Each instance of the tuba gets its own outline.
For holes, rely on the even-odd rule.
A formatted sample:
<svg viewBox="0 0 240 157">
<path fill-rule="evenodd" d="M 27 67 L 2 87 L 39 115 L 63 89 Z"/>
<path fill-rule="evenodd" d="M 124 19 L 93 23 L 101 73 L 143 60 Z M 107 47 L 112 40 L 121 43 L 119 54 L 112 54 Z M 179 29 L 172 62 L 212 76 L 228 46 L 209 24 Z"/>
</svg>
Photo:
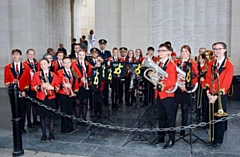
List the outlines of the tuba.
<svg viewBox="0 0 240 157">
<path fill-rule="evenodd" d="M 147 68 L 144 72 L 143 75 L 148 81 L 155 85 L 157 85 L 161 82 L 160 81 L 165 79 L 168 78 L 168 74 L 154 62 L 151 58 L 147 57 L 143 60 L 142 65 L 142 67 L 146 67 Z M 165 91 L 168 93 L 173 93 L 177 90 L 178 86 L 178 82 L 177 81 L 175 85 L 172 89 Z M 150 73 L 148 76 L 149 71 Z"/>
<path fill-rule="evenodd" d="M 176 65 L 176 69 L 178 77 L 178 85 L 185 85 L 186 74 L 182 69 L 177 66 Z M 188 91 L 186 90 L 187 93 L 192 93 L 196 91 L 198 87 L 198 82 L 197 82 L 192 90 Z"/>
</svg>

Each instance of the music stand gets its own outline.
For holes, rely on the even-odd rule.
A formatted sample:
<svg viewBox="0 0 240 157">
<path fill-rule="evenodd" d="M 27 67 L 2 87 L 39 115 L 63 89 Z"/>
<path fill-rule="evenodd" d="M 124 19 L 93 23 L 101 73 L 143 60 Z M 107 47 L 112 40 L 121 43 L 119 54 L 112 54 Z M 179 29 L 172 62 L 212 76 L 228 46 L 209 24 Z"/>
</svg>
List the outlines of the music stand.
<svg viewBox="0 0 240 157">
<path fill-rule="evenodd" d="M 102 120 L 106 119 L 104 120 L 109 120 L 111 122 L 115 123 L 114 121 L 107 116 L 106 116 L 104 111 L 101 116 L 99 116 L 95 115 L 95 110 L 94 95 L 93 80 L 95 79 L 96 75 L 95 76 L 96 72 L 94 72 L 98 69 L 99 74 L 97 75 L 99 75 L 98 79 L 99 79 L 97 86 L 101 85 L 101 82 L 105 79 L 101 78 L 102 76 L 102 68 L 100 67 L 95 69 L 94 69 L 92 73 L 92 84 L 91 89 L 92 87 L 92 99 L 93 107 L 94 117 L 96 117 L 95 121 L 94 119 L 93 122 L 96 122 L 100 120 L 104 121 Z M 87 129 L 86 132 L 90 132 L 88 131 L 93 130 L 92 132 L 87 138 L 87 140 L 90 136 L 95 135 L 96 126 L 89 126 L 91 127 Z M 98 91 L 99 92 L 100 92 L 101 103 L 102 111 L 104 110 L 103 105 L 104 107 L 103 102 L 103 95 L 102 91 Z M 109 111 L 108 109 L 107 112 Z M 99 88 L 97 89 L 99 90 Z"/>
<path fill-rule="evenodd" d="M 122 147 L 129 143 L 130 141 L 147 141 L 151 144 L 155 144 L 153 143 L 144 135 L 142 134 L 144 133 L 139 132 L 129 140 L 122 145 Z M 137 89 L 137 93 L 136 91 L 137 95 L 137 99 L 138 113 L 138 119 L 137 121 L 139 130 L 141 127 L 141 116 L 140 109 L 140 105 L 139 100 L 140 102 L 139 97 L 139 89 L 138 87 Z M 139 86 L 140 79 L 137 79 L 137 82 L 139 88 Z M 136 138 L 138 137 L 138 139 L 136 140 L 134 139 Z M 143 137 L 143 140 L 142 139 Z"/>
<path fill-rule="evenodd" d="M 182 140 L 186 142 L 186 143 L 190 145 L 191 155 L 192 153 L 192 144 L 199 140 L 203 142 L 205 145 L 206 143 L 206 141 L 205 141 L 201 138 L 195 134 L 193 132 L 191 128 L 189 131 L 190 132 L 186 134 L 182 137 L 180 137 L 174 141 L 176 142 Z M 192 110 L 192 108 L 193 104 L 190 104 L 189 109 L 190 110 L 189 115 L 190 113 L 189 119 L 189 123 L 192 124 L 192 118 L 193 120 L 192 113 L 193 115 Z M 186 137 L 189 136 L 189 141 L 186 139 L 184 138 Z M 193 140 L 192 140 L 192 136 L 193 136 L 197 139 Z"/>
</svg>

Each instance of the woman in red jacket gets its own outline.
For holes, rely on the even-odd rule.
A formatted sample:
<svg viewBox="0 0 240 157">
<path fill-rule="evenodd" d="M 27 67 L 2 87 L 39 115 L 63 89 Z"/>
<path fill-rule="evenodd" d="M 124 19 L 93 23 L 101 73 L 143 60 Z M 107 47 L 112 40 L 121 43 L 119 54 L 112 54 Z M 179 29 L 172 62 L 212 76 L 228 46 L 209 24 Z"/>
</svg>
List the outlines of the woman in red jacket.
<svg viewBox="0 0 240 157">
<path fill-rule="evenodd" d="M 34 74 L 31 84 L 31 89 L 35 91 L 36 91 L 36 98 L 45 105 L 52 108 L 52 109 L 56 109 L 55 101 L 56 93 L 58 92 L 59 88 L 58 78 L 56 74 L 55 74 L 49 70 L 49 66 L 50 62 L 46 59 L 45 58 L 40 60 L 40 65 L 42 70 Z M 39 107 L 38 109 L 38 113 L 40 116 L 40 118 L 42 133 L 41 141 L 43 142 L 47 139 L 46 132 L 46 117 L 50 118 L 49 119 L 49 140 L 52 141 L 55 139 L 54 134 L 54 123 L 55 113 L 49 111 L 43 107 Z"/>
<path fill-rule="evenodd" d="M 131 85 L 131 83 L 132 79 L 131 81 L 132 77 L 131 79 L 132 75 L 132 73 L 135 73 L 131 71 L 130 65 L 127 64 L 127 73 L 125 79 L 125 100 L 126 106 L 132 106 L 134 94 L 133 85 L 133 81 Z M 130 63 L 130 64 L 136 62 L 134 55 L 134 51 L 133 50 L 129 50 L 125 59 L 125 62 Z M 131 94 L 128 93 L 131 92 Z M 131 98 L 131 102 L 130 100 Z"/>
<path fill-rule="evenodd" d="M 86 119 L 88 108 L 88 99 L 90 99 L 91 92 L 90 87 L 89 80 L 87 79 L 91 78 L 92 74 L 92 65 L 87 61 L 85 61 L 85 57 L 86 55 L 84 51 L 82 50 L 81 49 L 78 53 L 78 59 L 73 62 L 72 65 L 73 70 L 75 71 L 78 78 L 79 90 L 79 91 L 77 94 L 75 102 L 75 107 L 76 117 L 78 118 L 82 118 L 83 120 L 87 120 Z M 80 124 L 82 123 L 77 123 Z"/>
<path fill-rule="evenodd" d="M 190 74 L 192 79 L 191 80 L 188 85 L 185 78 L 185 80 L 185 84 L 181 85 L 180 86 L 177 90 L 175 94 L 175 106 L 174 104 L 175 111 L 175 115 L 178 115 L 177 114 L 179 104 L 181 104 L 182 116 L 182 126 L 186 126 L 188 121 L 189 109 L 189 107 L 192 103 L 192 94 L 187 92 L 187 90 L 186 88 L 194 87 L 197 82 L 198 79 L 197 74 L 198 74 L 197 63 L 191 59 L 190 58 L 191 50 L 190 46 L 186 45 L 183 45 L 181 48 L 181 59 L 175 62 L 177 66 L 181 69 L 187 74 L 187 72 L 191 66 L 191 72 Z M 184 137 L 185 135 L 185 130 L 181 130 L 180 133 L 180 137 Z M 180 80 L 180 81 L 184 81 L 184 80 Z M 176 116 L 175 117 L 176 120 Z"/>
<path fill-rule="evenodd" d="M 58 97 L 59 99 L 61 112 L 63 112 L 69 115 L 72 115 L 73 108 L 73 104 L 76 96 L 76 92 L 78 91 L 78 82 L 77 77 L 74 71 L 72 70 L 71 65 L 72 63 L 70 58 L 68 57 L 67 57 L 62 60 L 64 68 L 59 70 L 58 71 L 57 73 L 59 81 L 60 86 L 60 90 L 58 92 Z M 71 119 L 70 118 L 62 117 L 61 118 L 61 129 L 62 133 L 72 134 L 75 130 L 73 128 L 73 123 Z"/>
</svg>

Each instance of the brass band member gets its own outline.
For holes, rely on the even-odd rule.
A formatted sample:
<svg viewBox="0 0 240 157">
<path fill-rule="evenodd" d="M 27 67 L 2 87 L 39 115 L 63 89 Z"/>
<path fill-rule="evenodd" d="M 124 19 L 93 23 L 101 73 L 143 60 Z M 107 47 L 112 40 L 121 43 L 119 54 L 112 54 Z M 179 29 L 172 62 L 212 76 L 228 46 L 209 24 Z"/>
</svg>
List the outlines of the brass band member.
<svg viewBox="0 0 240 157">
<path fill-rule="evenodd" d="M 12 63 L 7 64 L 4 68 L 4 83 L 7 87 L 8 86 L 12 83 L 17 83 L 18 85 L 19 90 L 21 91 L 23 95 L 27 92 L 31 80 L 30 79 L 30 68 L 21 62 L 22 54 L 21 50 L 17 49 L 13 49 L 11 53 L 12 61 Z M 19 99 L 19 113 L 21 118 L 20 123 L 21 132 L 22 134 L 26 134 L 26 130 L 24 129 L 25 123 L 26 104 L 25 98 L 21 97 Z M 12 100 L 10 94 L 10 102 L 12 105 Z"/>
<path fill-rule="evenodd" d="M 199 86 L 198 101 L 197 108 L 199 108 L 199 113 L 202 118 L 202 122 L 208 122 L 208 98 L 206 92 L 206 85 L 204 79 L 205 81 L 207 70 L 208 72 L 208 62 L 205 53 L 201 53 L 198 57 L 198 63 L 199 81 Z"/>
<path fill-rule="evenodd" d="M 161 58 L 159 66 L 165 71 L 167 72 L 168 76 L 169 77 L 162 80 L 160 80 L 160 84 L 155 87 L 155 99 L 157 99 L 157 107 L 159 124 L 159 128 L 171 127 L 175 127 L 174 110 L 174 93 L 167 93 L 166 91 L 175 86 L 177 79 L 176 65 L 168 58 L 171 54 L 172 50 L 172 48 L 166 44 L 161 44 L 159 47 L 158 54 Z M 169 131 L 169 138 L 167 142 L 164 146 L 163 148 L 166 149 L 171 148 L 174 144 L 175 135 L 175 131 L 171 131 L 170 133 Z M 164 143 L 165 141 L 165 132 L 158 132 L 158 137 L 155 144 L 160 143 Z"/>
<path fill-rule="evenodd" d="M 49 70 L 52 72 L 54 72 L 54 67 L 52 63 L 53 60 L 53 56 L 51 54 L 47 53 L 45 56 L 45 57 L 49 62 Z"/>
<path fill-rule="evenodd" d="M 99 52 L 100 50 L 99 55 L 104 59 L 104 63 L 107 63 L 108 58 L 111 57 L 111 52 L 105 49 L 106 48 L 107 40 L 103 39 L 101 39 L 97 42 L 99 42 Z M 103 103 L 106 105 L 108 105 L 109 85 L 110 84 L 106 83 L 104 84 L 103 99 Z"/>
<path fill-rule="evenodd" d="M 65 68 L 63 66 L 63 64 L 64 52 L 62 51 L 57 51 L 56 56 L 57 58 L 58 59 L 52 62 L 52 66 L 54 67 L 54 73 L 56 74 L 58 70 Z"/>
<path fill-rule="evenodd" d="M 56 108 L 56 102 L 55 104 L 56 93 L 58 92 L 59 88 L 58 78 L 57 75 L 49 70 L 49 61 L 45 58 L 40 60 L 40 65 L 42 70 L 34 74 L 33 79 L 31 83 L 31 86 L 32 90 L 36 91 L 36 97 L 39 101 L 55 110 Z M 46 135 L 46 117 L 50 118 L 49 119 L 49 140 L 52 141 L 55 139 L 54 134 L 54 127 L 55 113 L 44 108 L 39 106 L 37 111 L 40 116 L 40 118 L 42 133 L 41 142 L 47 141 L 46 140 L 47 136 Z"/>
<path fill-rule="evenodd" d="M 125 100 L 126 106 L 131 106 L 133 105 L 133 101 L 134 93 L 132 90 L 130 94 L 129 95 L 129 90 L 131 78 L 130 75 L 131 72 L 129 66 L 128 68 L 128 64 L 127 65 L 127 73 L 125 79 Z M 134 55 L 134 51 L 133 50 L 129 50 L 126 57 L 124 61 L 127 63 L 133 63 L 136 62 L 135 59 Z M 131 103 L 130 101 L 131 98 Z"/>
<path fill-rule="evenodd" d="M 71 67 L 72 62 L 70 58 L 67 57 L 62 60 L 64 68 L 59 70 L 57 73 L 58 75 L 60 87 L 60 90 L 58 91 L 58 95 L 60 106 L 61 112 L 63 112 L 69 115 L 72 115 L 74 99 L 78 90 L 78 81 L 76 76 L 74 72 Z M 65 117 L 61 117 L 61 132 L 64 133 L 70 134 L 74 132 L 73 123 L 71 119 Z"/>
<path fill-rule="evenodd" d="M 137 61 L 138 62 L 142 63 L 142 62 L 144 59 L 142 52 L 142 50 L 140 49 L 136 49 L 135 52 L 135 58 Z"/>
<path fill-rule="evenodd" d="M 119 93 L 119 89 L 118 89 L 120 84 L 120 80 L 116 78 L 112 78 L 111 86 L 112 90 L 111 96 L 112 102 L 112 109 L 114 110 L 118 110 L 118 104 L 117 100 L 118 102 Z M 107 59 L 109 60 L 108 65 L 109 67 L 110 65 L 110 63 L 113 62 L 119 62 L 120 60 L 119 56 L 118 55 L 118 50 L 115 46 L 112 51 L 112 54 L 113 56 Z"/>
<path fill-rule="evenodd" d="M 37 105 L 29 100 L 27 100 L 26 103 L 27 111 L 26 109 L 27 121 L 27 127 L 32 128 L 36 127 L 35 126 L 40 124 L 39 120 L 38 122 L 37 119 Z M 35 50 L 31 49 L 28 49 L 26 53 L 27 55 L 27 60 L 22 63 L 24 64 L 30 68 L 30 75 L 32 81 L 33 76 L 36 72 L 40 70 L 40 65 L 38 61 L 34 58 L 35 54 Z M 31 87 L 29 87 L 29 89 L 27 93 L 30 97 L 35 98 L 36 96 L 36 92 L 35 92 L 31 90 L 30 91 Z M 33 116 L 33 124 L 31 121 L 31 113 Z"/>
<path fill-rule="evenodd" d="M 119 89 L 119 102 L 118 100 L 119 104 L 122 104 L 123 102 L 123 84 L 125 84 L 125 79 L 124 81 L 125 77 L 124 76 L 124 78 L 120 80 Z M 128 49 L 125 47 L 121 47 L 119 48 L 120 54 L 120 60 L 118 61 L 122 62 L 125 61 L 126 57 L 126 54 Z"/>
<path fill-rule="evenodd" d="M 189 113 L 189 105 L 193 104 L 192 103 L 192 97 L 191 93 L 186 93 L 186 84 L 184 85 L 180 85 L 175 94 L 175 106 L 174 104 L 175 112 L 175 119 L 176 117 L 179 104 L 181 104 L 182 116 L 182 126 L 187 126 L 188 117 Z M 196 76 L 198 74 L 197 63 L 191 59 L 190 60 L 191 48 L 187 45 L 183 45 L 181 48 L 181 59 L 175 61 L 175 64 L 179 67 L 185 72 L 187 72 L 190 65 L 191 63 L 191 73 L 192 79 L 191 81 L 193 86 L 197 83 L 198 79 Z M 186 136 L 185 135 L 185 130 L 181 130 L 180 133 L 180 137 Z M 195 78 L 194 76 L 195 74 Z"/>
<path fill-rule="evenodd" d="M 153 84 L 148 81 L 147 79 L 143 78 L 144 86 L 144 92 L 143 90 L 144 96 L 144 101 L 142 106 L 141 107 L 149 106 L 148 105 L 149 103 L 153 104 L 153 94 L 154 96 Z M 148 57 L 152 59 L 155 63 L 158 61 L 158 57 L 155 57 L 154 54 L 154 48 L 152 47 L 148 47 L 147 52 L 147 56 L 145 57 Z"/>
<path fill-rule="evenodd" d="M 82 50 L 80 50 L 80 46 L 79 44 L 75 44 L 74 49 L 78 54 L 78 59 L 73 62 L 72 65 L 73 70 L 76 72 L 78 78 L 79 84 L 79 91 L 77 94 L 75 104 L 75 113 L 77 118 L 81 118 L 85 120 L 86 120 L 87 113 L 88 109 L 88 99 L 89 99 L 91 94 L 89 80 L 88 80 L 92 75 L 92 68 L 91 64 L 87 61 L 85 61 L 85 57 L 86 55 L 84 51 Z M 77 123 L 80 124 L 82 123 Z"/>
<path fill-rule="evenodd" d="M 218 92 L 220 92 L 220 97 L 222 104 L 222 108 L 224 112 L 226 112 L 227 106 L 227 92 L 230 87 L 232 78 L 233 76 L 234 69 L 233 65 L 229 59 L 230 58 L 224 57 L 227 52 L 227 45 L 223 42 L 218 42 L 214 44 L 214 52 L 216 59 L 213 61 L 209 63 L 209 69 L 211 69 L 212 70 L 208 70 L 206 78 L 206 84 L 209 88 L 209 92 L 208 96 L 209 100 L 210 103 L 214 103 L 214 112 L 217 112 L 219 108 L 218 107 Z M 219 122 L 214 125 L 214 141 L 208 144 L 208 145 L 213 147 L 216 148 L 220 148 L 220 147 L 223 142 L 225 127 L 225 122 Z M 216 73 L 219 73 L 219 80 L 216 75 Z M 212 78 L 212 73 L 214 73 L 215 74 L 214 78 Z M 220 83 L 220 88 L 218 88 L 218 83 Z"/>
</svg>

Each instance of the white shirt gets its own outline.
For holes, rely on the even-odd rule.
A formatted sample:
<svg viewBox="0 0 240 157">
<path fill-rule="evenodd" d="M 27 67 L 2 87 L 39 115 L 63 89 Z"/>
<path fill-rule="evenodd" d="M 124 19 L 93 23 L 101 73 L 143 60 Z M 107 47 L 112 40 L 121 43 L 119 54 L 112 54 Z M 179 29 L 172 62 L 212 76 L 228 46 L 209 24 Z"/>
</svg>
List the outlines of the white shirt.
<svg viewBox="0 0 240 157">
<path fill-rule="evenodd" d="M 86 69 L 85 62 L 84 61 L 80 61 L 79 59 L 79 63 L 84 69 L 86 73 Z"/>
<path fill-rule="evenodd" d="M 169 58 L 167 58 L 163 60 L 161 59 L 160 58 L 160 62 L 162 62 L 162 68 L 164 66 L 166 62 Z"/>
<path fill-rule="evenodd" d="M 219 62 L 219 67 L 216 68 L 220 69 L 219 68 L 222 64 L 225 58 L 224 56 L 222 59 L 218 60 L 217 59 L 216 66 Z"/>
<path fill-rule="evenodd" d="M 72 74 L 70 69 L 66 69 L 65 67 L 65 70 L 67 73 L 68 76 L 70 72 L 70 76 L 71 78 Z"/>
<path fill-rule="evenodd" d="M 47 73 L 48 76 L 49 74 L 49 70 L 45 70 L 47 71 L 43 71 L 45 78 Z"/>
<path fill-rule="evenodd" d="M 78 57 L 78 53 L 75 52 L 76 59 Z"/>
<path fill-rule="evenodd" d="M 17 71 L 16 68 L 18 64 L 18 71 L 20 74 L 20 62 L 18 63 L 14 62 L 15 73 Z"/>
<path fill-rule="evenodd" d="M 58 60 L 59 65 L 62 66 L 60 65 L 64 66 L 63 65 L 62 61 L 60 61 Z"/>
</svg>

